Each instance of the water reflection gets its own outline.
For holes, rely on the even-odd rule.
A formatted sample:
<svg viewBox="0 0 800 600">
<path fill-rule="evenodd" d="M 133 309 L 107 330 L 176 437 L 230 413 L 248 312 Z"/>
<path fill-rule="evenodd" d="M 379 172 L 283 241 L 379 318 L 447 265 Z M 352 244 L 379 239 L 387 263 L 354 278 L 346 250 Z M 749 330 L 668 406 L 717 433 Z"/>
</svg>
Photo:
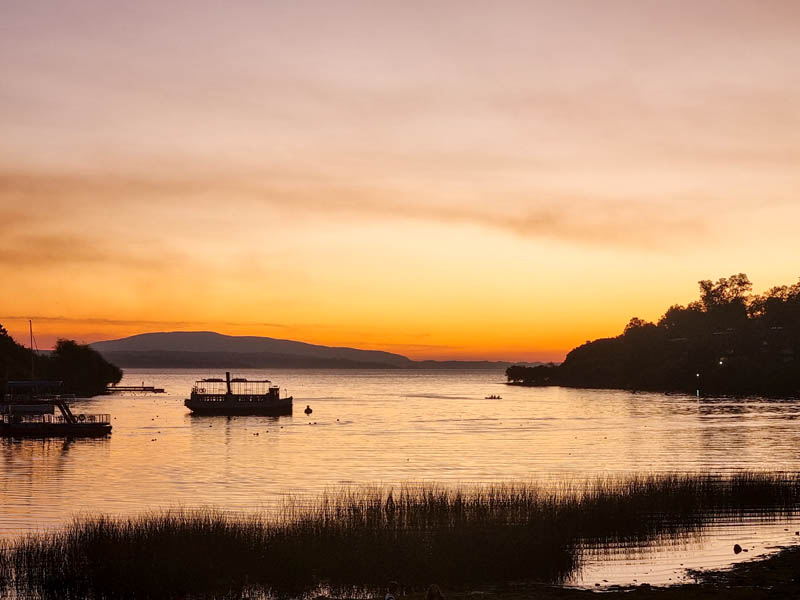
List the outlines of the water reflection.
<svg viewBox="0 0 800 600">
<path fill-rule="evenodd" d="M 0 451 L 4 472 L 8 474 L 13 473 L 22 465 L 27 465 L 32 470 L 39 468 L 58 471 L 61 467 L 69 464 L 67 460 L 70 449 L 81 445 L 96 447 L 108 443 L 109 437 L 86 438 L 82 437 L 63 437 L 47 438 L 25 437 L 18 438 L 12 437 L 0 438 Z"/>
<path fill-rule="evenodd" d="M 195 379 L 215 374 L 202 371 L 130 370 L 122 384 L 151 381 L 167 390 L 159 396 L 107 396 L 76 402 L 80 411 L 112 413 L 114 431 L 107 440 L 2 440 L 0 535 L 11 536 L 68 522 L 77 511 L 131 514 L 169 506 L 217 505 L 234 511 L 275 506 L 288 494 L 311 497 L 344 483 L 359 484 L 436 481 L 448 484 L 510 480 L 562 481 L 610 474 L 681 472 L 735 473 L 744 470 L 800 471 L 800 429 L 796 427 L 800 404 L 794 400 L 708 398 L 618 391 L 503 386 L 503 371 L 315 371 L 303 370 L 247 371 L 235 375 L 251 378 L 270 378 L 290 390 L 298 406 L 312 405 L 313 421 L 304 417 L 214 417 L 193 415 L 182 405 Z M 502 399 L 485 400 L 485 396 L 498 392 Z"/>
<path fill-rule="evenodd" d="M 800 520 L 797 514 L 778 513 L 774 514 L 764 511 L 738 515 L 710 513 L 705 521 L 685 528 L 675 527 L 651 537 L 633 536 L 627 539 L 586 539 L 581 546 L 582 561 L 579 567 L 565 583 L 572 586 L 592 588 L 631 585 L 646 582 L 652 585 L 666 585 L 693 580 L 692 571 L 725 568 L 734 562 L 767 556 L 780 548 L 798 543 Z M 737 543 L 744 549 L 738 557 L 732 548 Z"/>
</svg>

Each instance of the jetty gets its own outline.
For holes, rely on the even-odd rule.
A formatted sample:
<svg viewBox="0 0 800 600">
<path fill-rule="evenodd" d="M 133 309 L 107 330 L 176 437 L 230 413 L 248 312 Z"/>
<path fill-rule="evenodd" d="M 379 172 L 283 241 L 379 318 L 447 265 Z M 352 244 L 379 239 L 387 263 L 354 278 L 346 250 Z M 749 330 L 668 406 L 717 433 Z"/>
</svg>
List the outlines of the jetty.
<svg viewBox="0 0 800 600">
<path fill-rule="evenodd" d="M 105 393 L 107 394 L 128 392 L 129 393 L 165 393 L 165 389 L 153 386 L 147 386 L 143 385 L 139 386 L 119 386 L 111 385 L 106 388 Z"/>
</svg>

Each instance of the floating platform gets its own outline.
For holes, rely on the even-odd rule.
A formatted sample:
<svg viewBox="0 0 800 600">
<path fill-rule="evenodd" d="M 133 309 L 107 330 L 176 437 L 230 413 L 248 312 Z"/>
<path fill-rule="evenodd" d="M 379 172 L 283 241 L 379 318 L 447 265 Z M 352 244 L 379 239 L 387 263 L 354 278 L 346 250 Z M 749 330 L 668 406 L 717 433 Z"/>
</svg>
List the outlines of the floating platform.
<svg viewBox="0 0 800 600">
<path fill-rule="evenodd" d="M 42 398 L 30 397 L 6 396 L 0 404 L 0 437 L 100 437 L 110 434 L 112 429 L 110 414 L 73 414 L 65 398 L 58 396 Z M 56 414 L 55 408 L 60 410 L 60 414 Z"/>
<path fill-rule="evenodd" d="M 105 391 L 107 394 L 128 392 L 129 393 L 165 393 L 165 389 L 152 386 L 143 386 L 108 386 Z"/>
</svg>

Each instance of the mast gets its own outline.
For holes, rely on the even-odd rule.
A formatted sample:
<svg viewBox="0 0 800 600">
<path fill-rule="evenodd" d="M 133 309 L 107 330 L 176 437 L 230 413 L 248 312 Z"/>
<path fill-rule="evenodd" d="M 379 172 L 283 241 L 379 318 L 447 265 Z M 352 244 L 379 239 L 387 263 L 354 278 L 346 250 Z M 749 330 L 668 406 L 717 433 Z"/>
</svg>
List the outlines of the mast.
<svg viewBox="0 0 800 600">
<path fill-rule="evenodd" d="M 35 359 L 33 343 L 32 320 L 29 320 L 30 341 L 31 359 L 31 381 L 35 381 L 34 364 L 34 359 Z"/>
</svg>

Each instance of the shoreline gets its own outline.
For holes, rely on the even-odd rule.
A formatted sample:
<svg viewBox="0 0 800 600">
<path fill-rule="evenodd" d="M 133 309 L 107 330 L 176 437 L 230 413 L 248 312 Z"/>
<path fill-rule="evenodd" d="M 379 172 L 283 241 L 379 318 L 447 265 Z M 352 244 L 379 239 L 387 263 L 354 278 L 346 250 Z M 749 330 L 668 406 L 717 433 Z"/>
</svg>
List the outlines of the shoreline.
<svg viewBox="0 0 800 600">
<path fill-rule="evenodd" d="M 446 599 L 455 600 L 586 600 L 600 596 L 604 598 L 631 598 L 649 600 L 655 598 L 663 600 L 726 598 L 735 600 L 789 598 L 800 598 L 800 545 L 779 548 L 775 553 L 767 557 L 750 559 L 722 569 L 702 570 L 687 569 L 687 573 L 695 578 L 695 582 L 659 586 L 646 583 L 622 586 L 614 585 L 593 589 L 532 582 L 509 582 L 464 589 L 456 589 L 441 586 Z M 363 600 L 367 597 L 381 598 L 383 594 L 380 589 L 370 595 L 346 596 L 329 595 L 309 596 L 315 600 Z M 397 600 L 425 600 L 425 589 L 418 589 L 399 595 Z M 197 596 L 180 594 L 172 597 L 192 598 Z M 257 593 L 250 598 L 268 598 Z"/>
<path fill-rule="evenodd" d="M 535 388 L 547 388 L 552 387 L 581 390 L 614 391 L 621 391 L 631 393 L 649 393 L 680 396 L 696 396 L 696 390 L 675 388 L 635 388 L 590 386 L 562 383 L 529 383 L 517 381 L 505 381 L 505 385 L 514 387 Z M 701 388 L 699 398 L 762 398 L 770 400 L 793 399 L 800 399 L 800 392 L 796 391 L 779 394 L 769 394 L 752 392 L 730 393 L 704 391 Z"/>
<path fill-rule="evenodd" d="M 750 559 L 735 564 L 728 568 L 709 570 L 686 570 L 696 582 L 659 586 L 643 583 L 636 586 L 611 586 L 594 589 L 532 583 L 511 583 L 463 591 L 443 590 L 448 600 L 519 600 L 538 599 L 583 600 L 601 595 L 605 598 L 680 599 L 731 598 L 736 599 L 789 598 L 800 597 L 800 545 L 782 547 L 775 553 L 767 557 Z M 425 592 L 414 592 L 403 596 L 403 600 L 424 600 Z"/>
<path fill-rule="evenodd" d="M 795 515 L 800 504 L 800 475 L 744 473 L 720 479 L 711 475 L 654 475 L 599 480 L 577 487 L 564 483 L 560 489 L 545 489 L 533 484 L 508 483 L 449 489 L 432 484 L 394 488 L 365 488 L 324 495 L 311 504 L 288 503 L 275 514 L 234 515 L 213 509 L 175 510 L 121 519 L 100 515 L 75 521 L 66 528 L 0 546 L 0 595 L 12 589 L 26 597 L 194 597 L 235 596 L 293 598 L 325 590 L 335 598 L 360 590 L 358 597 L 370 597 L 392 579 L 410 587 L 416 600 L 430 582 L 456 591 L 455 598 L 480 595 L 506 600 L 526 598 L 579 598 L 591 593 L 673 593 L 684 598 L 688 592 L 726 589 L 733 585 L 747 592 L 767 585 L 800 591 L 794 579 L 800 565 L 800 547 L 730 568 L 691 575 L 700 583 L 665 588 L 652 586 L 586 589 L 561 587 L 581 565 L 581 539 L 614 546 L 619 540 L 656 543 L 703 531 L 719 514 L 741 517 L 756 507 L 773 515 Z"/>
</svg>

